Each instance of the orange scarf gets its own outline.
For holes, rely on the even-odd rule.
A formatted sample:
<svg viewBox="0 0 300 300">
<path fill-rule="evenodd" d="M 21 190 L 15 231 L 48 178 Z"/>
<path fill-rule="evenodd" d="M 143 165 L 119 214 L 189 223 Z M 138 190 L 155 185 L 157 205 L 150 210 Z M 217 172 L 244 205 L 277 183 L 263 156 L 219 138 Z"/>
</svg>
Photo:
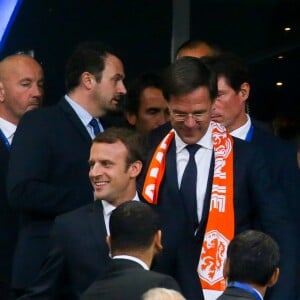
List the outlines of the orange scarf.
<svg viewBox="0 0 300 300">
<path fill-rule="evenodd" d="M 225 287 L 225 280 L 223 277 L 223 266 L 226 255 L 227 247 L 234 234 L 234 216 L 233 193 L 233 139 L 223 126 L 212 121 L 212 133 L 215 163 L 209 215 L 204 237 L 198 268 L 197 269 L 201 283 L 202 288 L 205 290 L 224 291 Z M 165 162 L 168 149 L 174 136 L 174 130 L 172 129 L 159 145 L 154 153 L 147 172 L 142 192 L 143 197 L 151 204 L 157 204 L 159 189 L 161 183 L 165 172 Z"/>
</svg>

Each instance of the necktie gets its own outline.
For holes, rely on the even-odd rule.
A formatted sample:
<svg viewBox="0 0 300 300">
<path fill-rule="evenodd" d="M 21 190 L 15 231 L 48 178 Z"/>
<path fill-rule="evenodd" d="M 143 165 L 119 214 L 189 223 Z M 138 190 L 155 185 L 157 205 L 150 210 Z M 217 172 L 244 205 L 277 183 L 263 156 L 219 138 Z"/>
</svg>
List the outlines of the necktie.
<svg viewBox="0 0 300 300">
<path fill-rule="evenodd" d="M 100 134 L 100 128 L 98 123 L 96 119 L 95 118 L 91 118 L 93 119 L 88 123 L 91 125 L 93 129 L 94 134 L 96 137 L 99 132 Z"/>
<path fill-rule="evenodd" d="M 199 149 L 201 145 L 195 144 L 191 145 L 187 145 L 186 148 L 189 152 L 189 159 L 186 167 L 184 171 L 181 183 L 180 190 L 182 196 L 186 205 L 189 217 L 194 222 L 195 226 L 198 224 L 197 207 L 196 189 L 197 183 L 197 168 L 195 160 L 195 154 Z"/>
</svg>

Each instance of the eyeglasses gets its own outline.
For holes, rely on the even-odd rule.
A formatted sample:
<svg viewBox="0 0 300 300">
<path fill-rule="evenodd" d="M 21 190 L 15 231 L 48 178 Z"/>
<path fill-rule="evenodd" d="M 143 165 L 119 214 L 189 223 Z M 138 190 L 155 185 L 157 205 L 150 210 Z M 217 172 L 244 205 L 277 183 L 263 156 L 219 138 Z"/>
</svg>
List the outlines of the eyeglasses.
<svg viewBox="0 0 300 300">
<path fill-rule="evenodd" d="M 201 113 L 177 113 L 170 110 L 170 113 L 173 117 L 176 122 L 184 122 L 188 117 L 192 117 L 196 122 L 201 122 L 206 120 L 208 113 L 209 112 Z"/>
</svg>

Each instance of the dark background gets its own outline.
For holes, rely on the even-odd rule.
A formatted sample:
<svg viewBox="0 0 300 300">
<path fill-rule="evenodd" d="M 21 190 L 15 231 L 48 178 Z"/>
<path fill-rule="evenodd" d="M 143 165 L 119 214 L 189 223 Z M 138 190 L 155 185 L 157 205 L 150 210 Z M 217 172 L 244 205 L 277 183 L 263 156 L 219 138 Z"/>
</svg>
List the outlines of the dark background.
<svg viewBox="0 0 300 300">
<path fill-rule="evenodd" d="M 170 63 L 172 32 L 172 0 L 166 0 L 24 0 L 6 41 L 0 58 L 18 51 L 34 50 L 35 56 L 43 65 L 46 77 L 46 105 L 56 103 L 64 91 L 64 67 L 67 59 L 77 43 L 86 40 L 101 40 L 107 42 L 120 51 L 125 65 L 127 80 L 131 79 L 140 72 L 151 69 L 162 69 Z M 248 65 L 253 80 L 250 103 L 251 115 L 262 120 L 269 121 L 281 114 L 290 116 L 299 121 L 299 107 L 300 97 L 298 93 L 300 57 L 300 0 L 191 0 L 190 31 L 190 38 L 207 40 L 217 44 L 224 50 L 233 52 L 243 58 Z M 283 81 L 283 86 L 279 87 L 274 84 L 278 81 Z M 288 32 L 284 32 L 285 25 L 293 28 Z M 278 59 L 278 55 L 283 55 L 283 59 Z"/>
</svg>

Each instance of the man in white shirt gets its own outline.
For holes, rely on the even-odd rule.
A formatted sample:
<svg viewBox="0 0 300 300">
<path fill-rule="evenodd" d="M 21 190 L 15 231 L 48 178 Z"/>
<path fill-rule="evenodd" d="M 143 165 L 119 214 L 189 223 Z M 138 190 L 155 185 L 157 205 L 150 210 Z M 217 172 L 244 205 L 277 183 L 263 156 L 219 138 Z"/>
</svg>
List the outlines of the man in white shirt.
<svg viewBox="0 0 300 300">
<path fill-rule="evenodd" d="M 9 208 L 6 196 L 6 182 L 8 162 L 10 149 L 14 134 L 20 119 L 25 112 L 39 107 L 42 103 L 44 77 L 42 67 L 35 59 L 28 55 L 21 54 L 8 56 L 0 62 L 0 246 L 0 299 L 9 299 L 9 292 L 11 272 L 12 257 L 17 238 L 18 220 L 17 214 Z"/>
<path fill-rule="evenodd" d="M 111 127 L 98 135 L 93 141 L 90 152 L 89 162 L 90 168 L 89 175 L 94 191 L 95 201 L 76 210 L 57 217 L 53 227 L 50 252 L 41 270 L 37 279 L 21 299 L 54 299 L 59 299 L 60 295 L 63 299 L 78 299 L 81 293 L 99 276 L 103 274 L 110 259 L 108 247 L 106 243 L 106 237 L 109 233 L 108 225 L 110 216 L 113 210 L 122 203 L 131 200 L 140 200 L 136 191 L 136 179 L 141 170 L 143 159 L 142 143 L 139 135 L 129 129 Z"/>
</svg>

